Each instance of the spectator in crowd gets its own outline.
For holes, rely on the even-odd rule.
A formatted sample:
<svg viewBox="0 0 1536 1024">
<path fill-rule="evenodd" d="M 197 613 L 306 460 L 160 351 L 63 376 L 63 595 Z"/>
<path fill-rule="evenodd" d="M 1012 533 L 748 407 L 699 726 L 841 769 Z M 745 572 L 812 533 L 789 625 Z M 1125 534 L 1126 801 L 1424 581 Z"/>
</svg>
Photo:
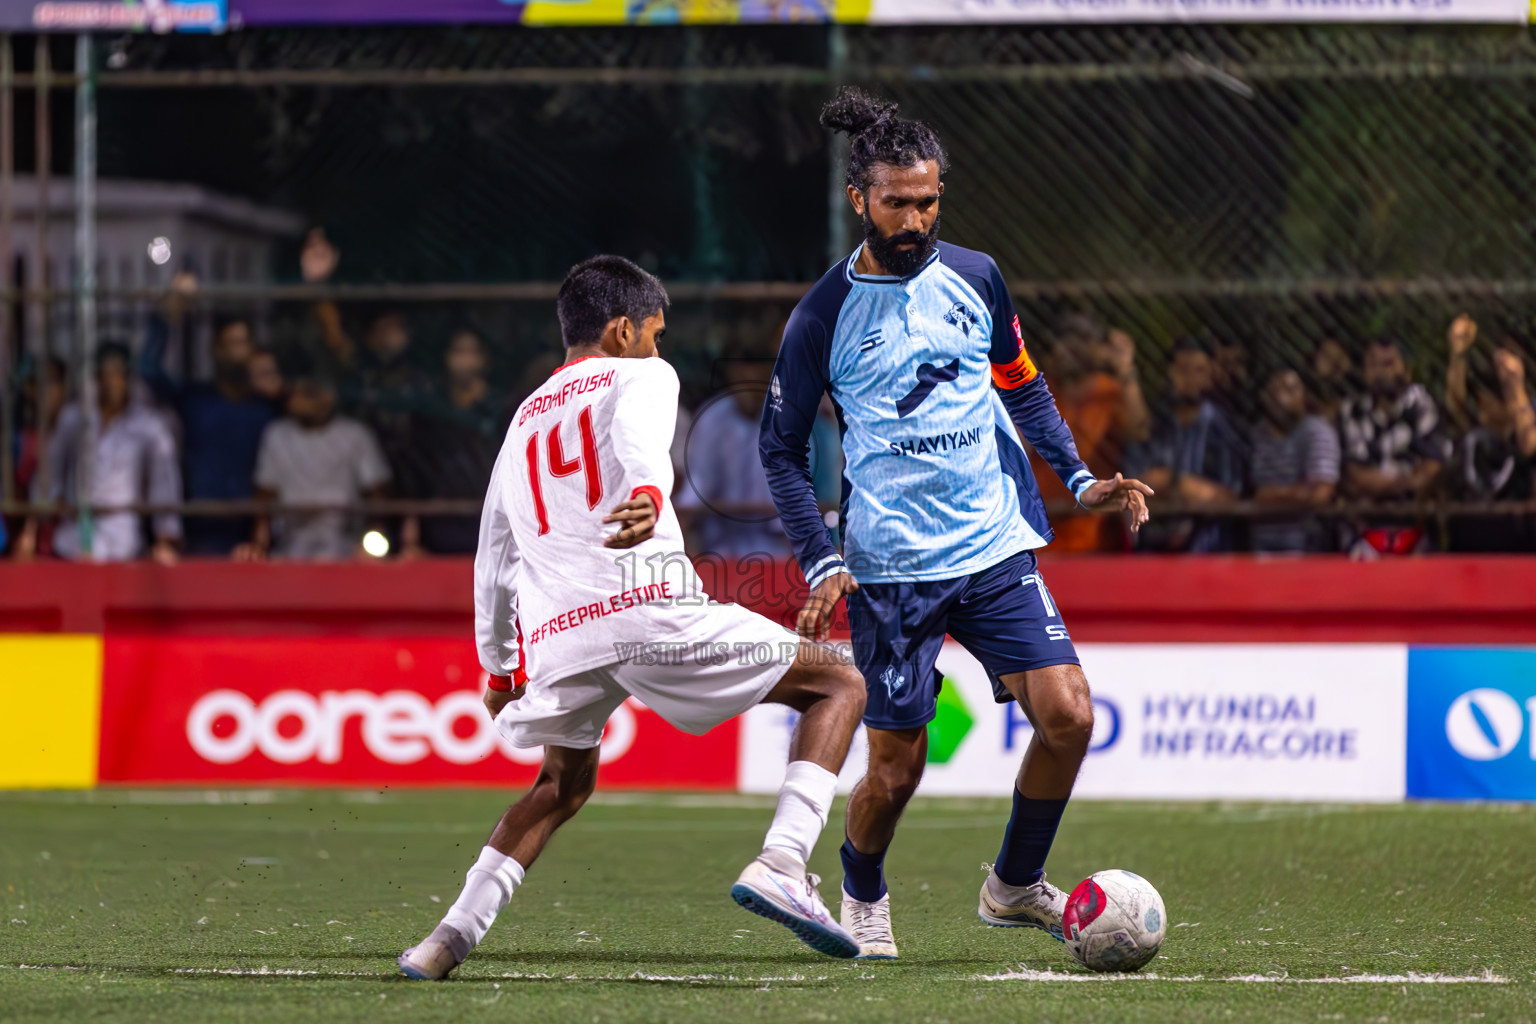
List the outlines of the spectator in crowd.
<svg viewBox="0 0 1536 1024">
<path fill-rule="evenodd" d="M 366 498 L 380 498 L 389 479 L 389 467 L 372 433 L 361 422 L 337 415 L 335 385 L 321 376 L 307 376 L 294 381 L 289 396 L 286 417 L 271 424 L 263 435 L 257 459 L 255 482 L 260 499 L 291 505 L 337 506 L 327 510 L 285 513 L 274 521 L 264 517 L 258 519 L 250 544 L 236 552 L 241 560 L 262 560 L 270 553 L 281 558 L 332 560 L 348 558 L 357 551 L 361 534 L 342 507 Z"/>
<path fill-rule="evenodd" d="M 262 432 L 279 416 L 279 409 L 252 389 L 251 363 L 256 348 L 248 321 L 239 317 L 217 324 L 212 346 L 212 381 L 178 381 L 163 366 L 171 332 L 182 325 L 189 301 L 197 292 L 197 277 L 185 272 L 177 275 L 159 313 L 150 318 L 145 344 L 140 354 L 140 375 L 158 400 L 173 409 L 180 422 L 182 437 L 182 469 L 187 501 L 249 501 L 254 495 L 252 480 Z M 253 525 L 248 517 L 189 517 L 185 524 L 185 551 L 193 555 L 228 556 L 249 536 Z"/>
<path fill-rule="evenodd" d="M 68 373 L 65 361 L 49 355 L 40 363 L 29 358 L 23 360 L 18 369 L 17 377 L 21 385 L 15 420 L 17 426 L 13 436 L 13 494 L 24 501 L 36 492 L 44 438 L 54 433 L 68 391 Z M 51 554 L 51 524 L 38 524 L 32 542 L 35 554 Z M 20 537 L 24 523 L 13 521 L 0 527 L 9 530 L 12 537 Z"/>
<path fill-rule="evenodd" d="M 250 386 L 253 394 L 280 410 L 286 406 L 286 387 L 277 354 L 269 349 L 259 348 L 253 351 L 249 361 L 249 374 Z"/>
<path fill-rule="evenodd" d="M 1339 409 L 1346 396 L 1357 390 L 1354 364 L 1349 351 L 1336 335 L 1330 334 L 1321 338 L 1313 349 L 1309 371 L 1309 386 L 1312 411 L 1331 424 L 1337 422 Z"/>
<path fill-rule="evenodd" d="M 1214 361 L 1205 340 L 1186 336 L 1175 343 L 1169 368 L 1170 407 L 1155 418 L 1148 442 L 1135 448 L 1127 460 L 1132 472 L 1160 494 L 1189 507 L 1215 506 L 1236 500 L 1246 481 L 1246 444 L 1225 413 L 1211 398 L 1215 373 Z M 1200 517 L 1178 516 L 1164 519 L 1150 531 L 1144 527 L 1140 534 L 1142 548 L 1151 550 L 1201 552 L 1231 550 L 1231 530 L 1225 523 Z"/>
<path fill-rule="evenodd" d="M 1245 426 L 1255 420 L 1256 405 L 1250 373 L 1250 351 L 1246 342 L 1231 334 L 1221 333 L 1213 336 L 1209 343 L 1213 364 L 1213 385 L 1211 397 L 1223 410 L 1232 424 Z"/>
<path fill-rule="evenodd" d="M 389 309 L 378 313 L 368 321 L 361 348 L 353 341 L 334 302 L 318 302 L 314 314 L 321 331 L 324 354 L 315 362 L 339 378 L 342 405 L 373 431 L 389 463 L 396 497 L 419 498 L 426 494 L 425 469 L 433 455 L 415 443 L 411 429 L 416 418 L 430 403 L 434 388 L 429 375 L 414 361 L 411 327 L 402 313 Z M 307 234 L 300 258 L 302 276 L 307 284 L 324 284 L 331 279 L 340 261 L 341 252 L 318 227 Z"/>
<path fill-rule="evenodd" d="M 1494 348 L 1491 359 L 1468 374 L 1468 355 L 1476 336 L 1476 326 L 1463 314 L 1448 333 L 1449 355 L 1446 390 L 1449 419 L 1466 408 L 1469 375 L 1472 381 L 1477 422 L 1463 433 L 1455 444 L 1448 480 L 1450 494 L 1463 501 L 1529 501 L 1533 496 L 1533 468 L 1536 464 L 1536 410 L 1526 386 L 1525 364 L 1515 339 L 1507 338 Z M 1448 526 L 1448 546 L 1454 552 L 1536 551 L 1536 519 L 1523 512 L 1488 513 L 1451 517 Z"/>
<path fill-rule="evenodd" d="M 162 420 L 150 409 L 130 402 L 133 386 L 131 353 L 125 344 L 107 341 L 98 347 L 95 362 L 97 428 L 92 463 L 90 505 L 99 509 L 141 504 L 172 506 L 182 501 L 181 481 L 174 439 Z M 43 458 L 45 462 L 32 490 L 35 502 L 52 505 L 62 502 L 69 513 L 55 527 L 52 550 L 61 557 L 101 562 L 133 560 L 145 554 L 142 516 L 132 511 L 96 513 L 83 536 L 83 522 L 72 514 L 81 504 L 77 488 L 82 456 L 89 441 L 87 419 L 79 402 L 63 407 Z M 150 553 L 157 562 L 169 565 L 177 561 L 182 524 L 175 513 L 161 512 L 151 518 L 153 537 Z M 25 559 L 37 554 L 39 525 L 35 518 L 27 521 L 16 543 L 16 556 Z"/>
<path fill-rule="evenodd" d="M 1340 430 L 1344 461 L 1342 484 L 1347 497 L 1376 501 L 1402 501 L 1428 496 L 1437 486 L 1451 447 L 1440 431 L 1440 414 L 1427 389 L 1411 380 L 1407 353 L 1399 339 L 1381 335 L 1368 344 L 1362 360 L 1362 379 L 1366 392 L 1348 398 L 1340 408 Z M 1353 525 L 1345 546 L 1353 558 L 1372 558 L 1387 554 L 1411 554 L 1426 548 L 1426 534 L 1421 524 L 1401 517 L 1373 517 Z"/>
<path fill-rule="evenodd" d="M 758 555 L 780 558 L 790 555 L 788 543 L 776 515 L 763 469 L 755 454 L 762 411 L 773 366 L 772 360 L 734 359 L 724 363 L 725 388 L 698 408 L 686 441 L 684 484 L 677 494 L 676 506 L 690 534 L 690 550 L 737 558 Z"/>
<path fill-rule="evenodd" d="M 474 331 L 463 327 L 452 335 L 445 357 L 446 385 L 443 394 L 418 418 L 416 440 L 424 459 L 426 496 L 435 499 L 483 500 L 500 446 L 506 412 L 504 402 L 488 382 L 490 355 L 486 342 Z M 402 555 L 412 554 L 417 546 L 432 554 L 474 554 L 478 545 L 479 515 L 406 517 Z"/>
<path fill-rule="evenodd" d="M 1048 377 L 1059 408 L 1076 441 L 1083 460 L 1096 475 L 1110 477 L 1122 463 L 1128 445 L 1147 440 L 1151 418 L 1143 394 L 1136 365 L 1134 341 L 1124 330 L 1105 330 L 1096 319 L 1074 313 L 1061 319 L 1043 356 Z M 1127 543 L 1124 528 L 1118 517 L 1085 514 L 1053 517 L 1055 536 L 1050 549 L 1056 554 L 1124 550 Z M 1030 460 L 1045 501 L 1075 504 L 1069 491 L 1031 448 Z"/>
<path fill-rule="evenodd" d="M 1251 446 L 1249 489 L 1254 502 L 1282 507 L 1288 515 L 1255 519 L 1251 531 L 1251 547 L 1258 552 L 1318 552 L 1326 549 L 1329 533 L 1320 520 L 1298 514 L 1303 508 L 1319 509 L 1333 502 L 1340 475 L 1340 446 L 1334 427 L 1319 416 L 1307 413 L 1307 397 L 1300 373 L 1290 367 L 1276 366 L 1264 376 L 1260 398 L 1262 421 L 1254 428 Z"/>
</svg>

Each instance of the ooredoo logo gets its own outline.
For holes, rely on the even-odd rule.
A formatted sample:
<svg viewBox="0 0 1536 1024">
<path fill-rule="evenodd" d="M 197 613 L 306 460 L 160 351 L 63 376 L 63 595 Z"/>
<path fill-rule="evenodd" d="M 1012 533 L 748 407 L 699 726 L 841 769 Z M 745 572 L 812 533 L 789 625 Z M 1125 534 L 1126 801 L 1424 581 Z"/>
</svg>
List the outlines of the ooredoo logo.
<svg viewBox="0 0 1536 1024">
<path fill-rule="evenodd" d="M 1471 760 L 1488 761 L 1503 757 L 1511 752 L 1519 742 L 1524 728 L 1524 715 L 1518 702 L 1504 691 L 1490 688 L 1480 688 L 1462 694 L 1451 705 L 1444 720 L 1447 740 L 1459 754 Z"/>
<path fill-rule="evenodd" d="M 432 754 L 456 765 L 478 762 L 496 751 L 517 764 L 536 764 L 542 760 L 542 748 L 515 748 L 503 738 L 489 717 L 477 692 L 469 690 L 451 692 L 434 702 L 414 691 L 399 690 L 378 694 L 359 690 L 323 692 L 317 695 L 297 690 L 279 690 L 258 703 L 241 691 L 226 689 L 207 693 L 193 705 L 186 722 L 186 736 L 194 751 L 208 762 L 225 765 L 241 761 L 257 752 L 281 764 L 297 764 L 312 760 L 331 765 L 343 761 L 347 723 L 358 718 L 363 748 L 375 759 L 394 764 L 413 764 Z M 599 763 L 609 763 L 627 753 L 635 739 L 637 725 L 634 712 L 627 701 L 612 714 L 601 747 Z"/>
</svg>

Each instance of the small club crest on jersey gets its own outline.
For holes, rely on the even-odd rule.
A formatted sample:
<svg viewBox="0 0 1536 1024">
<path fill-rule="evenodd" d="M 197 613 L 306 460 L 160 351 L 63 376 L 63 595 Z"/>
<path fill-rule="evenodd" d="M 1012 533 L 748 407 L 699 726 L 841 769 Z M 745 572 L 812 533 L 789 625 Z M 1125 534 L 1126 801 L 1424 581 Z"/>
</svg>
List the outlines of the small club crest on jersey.
<svg viewBox="0 0 1536 1024">
<path fill-rule="evenodd" d="M 782 411 L 782 390 L 779 378 L 776 373 L 772 378 L 770 384 L 770 396 L 772 408 L 776 412 Z"/>
<path fill-rule="evenodd" d="M 888 666 L 882 674 L 880 682 L 886 687 L 889 696 L 894 697 L 905 685 L 905 676 L 894 666 Z"/>
<path fill-rule="evenodd" d="M 966 305 L 956 301 L 944 316 L 944 321 L 959 328 L 968 338 L 971 328 L 978 323 L 977 317 Z"/>
</svg>

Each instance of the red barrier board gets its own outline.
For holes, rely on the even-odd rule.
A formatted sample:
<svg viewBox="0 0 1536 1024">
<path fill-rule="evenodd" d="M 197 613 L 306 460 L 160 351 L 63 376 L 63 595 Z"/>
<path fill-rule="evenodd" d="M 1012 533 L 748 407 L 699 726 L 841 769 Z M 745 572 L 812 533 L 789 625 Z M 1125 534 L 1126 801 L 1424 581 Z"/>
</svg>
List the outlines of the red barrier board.
<svg viewBox="0 0 1536 1024">
<path fill-rule="evenodd" d="M 541 751 L 514 749 L 497 735 L 481 704 L 482 676 L 471 642 L 438 638 L 188 636 L 108 633 L 104 649 L 100 782 L 150 783 L 433 784 L 529 785 L 535 776 Z M 735 789 L 739 724 L 730 721 L 701 738 L 682 734 L 644 707 L 630 700 L 611 718 L 602 749 L 600 781 L 605 788 Z"/>
</svg>

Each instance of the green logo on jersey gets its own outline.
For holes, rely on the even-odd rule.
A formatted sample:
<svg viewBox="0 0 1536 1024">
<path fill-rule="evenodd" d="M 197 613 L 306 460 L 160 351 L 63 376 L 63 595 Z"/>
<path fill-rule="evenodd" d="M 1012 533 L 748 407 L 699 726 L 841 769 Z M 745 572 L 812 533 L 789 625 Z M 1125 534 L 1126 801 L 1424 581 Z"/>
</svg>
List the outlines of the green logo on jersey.
<svg viewBox="0 0 1536 1024">
<path fill-rule="evenodd" d="M 937 698 L 937 709 L 935 718 L 928 724 L 928 747 L 927 762 L 935 764 L 943 764 L 948 762 L 959 748 L 974 724 L 974 720 L 960 693 L 958 685 L 946 676 Z"/>
</svg>

